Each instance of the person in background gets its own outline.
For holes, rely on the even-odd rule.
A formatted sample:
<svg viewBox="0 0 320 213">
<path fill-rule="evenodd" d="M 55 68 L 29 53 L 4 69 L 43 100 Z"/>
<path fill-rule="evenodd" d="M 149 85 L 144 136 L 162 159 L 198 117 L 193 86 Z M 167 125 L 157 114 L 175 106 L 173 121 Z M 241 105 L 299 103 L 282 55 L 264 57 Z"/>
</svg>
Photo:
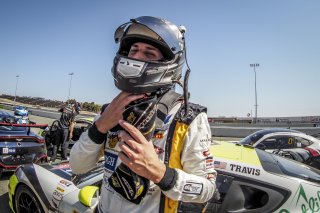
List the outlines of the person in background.
<svg viewBox="0 0 320 213">
<path fill-rule="evenodd" d="M 81 108 L 81 107 L 80 103 L 75 101 L 75 102 L 71 105 L 72 113 L 70 120 L 69 128 L 68 141 L 71 142 L 73 137 L 73 133 L 76 122 L 75 121 L 76 116 L 79 115 Z"/>
<path fill-rule="evenodd" d="M 68 152 L 69 140 L 72 138 L 75 121 L 75 117 L 79 114 L 79 106 L 77 106 L 77 102 L 73 103 L 59 109 L 59 112 L 61 112 L 61 114 L 58 125 L 57 129 L 57 133 L 55 135 L 55 143 L 53 144 L 53 148 L 52 152 L 51 161 L 55 161 L 57 157 L 57 153 L 60 146 L 61 146 L 61 160 L 68 160 Z"/>
<path fill-rule="evenodd" d="M 174 91 L 176 84 L 182 85 L 181 81 L 182 69 L 186 61 L 185 28 L 179 27 L 164 19 L 148 16 L 143 16 L 133 19 L 117 28 L 115 32 L 115 41 L 120 43 L 119 49 L 114 59 L 112 70 L 115 86 L 122 91 L 110 103 L 87 131 L 82 134 L 79 140 L 72 148 L 70 156 L 70 164 L 72 171 L 76 174 L 83 174 L 90 170 L 99 160 L 99 151 L 104 145 L 105 165 L 105 171 L 102 185 L 98 212 L 138 213 L 143 212 L 177 212 L 180 201 L 185 202 L 205 203 L 210 199 L 216 190 L 215 180 L 216 176 L 211 155 L 209 151 L 211 140 L 211 133 L 206 112 L 206 108 L 188 101 L 187 76 L 183 84 L 184 90 L 183 96 Z"/>
</svg>

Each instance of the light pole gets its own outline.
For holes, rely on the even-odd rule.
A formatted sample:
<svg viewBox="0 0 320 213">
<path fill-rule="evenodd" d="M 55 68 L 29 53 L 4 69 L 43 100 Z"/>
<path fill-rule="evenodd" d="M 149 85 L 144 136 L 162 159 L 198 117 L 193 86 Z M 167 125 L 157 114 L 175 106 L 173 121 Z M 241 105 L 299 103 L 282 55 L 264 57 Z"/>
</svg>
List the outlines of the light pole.
<svg viewBox="0 0 320 213">
<path fill-rule="evenodd" d="M 256 78 L 256 67 L 259 67 L 259 64 L 257 63 L 253 64 L 250 64 L 250 67 L 253 67 L 255 76 L 255 114 L 254 123 L 258 122 L 257 121 L 257 106 L 258 108 L 257 99 L 257 93 Z"/>
<path fill-rule="evenodd" d="M 14 105 L 15 107 L 16 97 L 16 96 L 18 84 L 19 75 L 16 75 L 16 83 L 15 92 Z"/>
<path fill-rule="evenodd" d="M 73 72 L 68 74 L 71 76 L 70 80 L 69 89 L 69 90 L 67 102 L 69 104 L 70 93 L 71 87 L 72 77 L 74 74 Z"/>
</svg>

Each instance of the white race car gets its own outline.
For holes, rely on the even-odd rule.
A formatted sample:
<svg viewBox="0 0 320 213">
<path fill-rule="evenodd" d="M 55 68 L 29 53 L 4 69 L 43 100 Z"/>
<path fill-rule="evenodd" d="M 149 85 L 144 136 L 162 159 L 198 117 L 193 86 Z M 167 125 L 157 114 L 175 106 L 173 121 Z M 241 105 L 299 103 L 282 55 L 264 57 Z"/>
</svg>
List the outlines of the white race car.
<svg viewBox="0 0 320 213">
<path fill-rule="evenodd" d="M 299 212 L 304 213 L 308 212 L 312 213 L 320 211 L 320 170 L 315 169 L 299 162 L 274 154 L 247 146 L 224 142 L 217 142 L 212 145 L 210 152 L 213 154 L 213 163 L 215 168 L 218 172 L 218 176 L 216 181 L 220 196 L 216 196 L 216 198 L 211 199 L 206 208 L 206 212 L 246 212 L 251 213 L 264 212 L 295 213 Z M 218 209 L 218 211 L 212 211 L 212 209 Z"/>
<path fill-rule="evenodd" d="M 48 164 L 44 165 L 28 164 L 20 166 L 10 178 L 8 186 L 9 202 L 10 207 L 13 212 L 23 213 L 28 212 L 36 213 L 51 212 L 75 213 L 86 212 L 93 212 L 98 205 L 99 189 L 102 183 L 103 173 L 103 162 L 101 162 L 89 172 L 84 175 L 73 176 L 68 162 L 64 162 L 59 164 Z"/>
</svg>

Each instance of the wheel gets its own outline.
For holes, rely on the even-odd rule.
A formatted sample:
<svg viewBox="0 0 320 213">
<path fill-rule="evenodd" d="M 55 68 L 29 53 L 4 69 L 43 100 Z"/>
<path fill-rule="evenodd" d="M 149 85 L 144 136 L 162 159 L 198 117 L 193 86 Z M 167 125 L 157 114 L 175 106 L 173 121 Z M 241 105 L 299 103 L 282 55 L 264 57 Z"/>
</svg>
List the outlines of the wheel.
<svg viewBox="0 0 320 213">
<path fill-rule="evenodd" d="M 25 185 L 21 185 L 17 188 L 15 198 L 15 208 L 17 213 L 44 213 L 43 209 L 39 201 L 33 192 Z"/>
</svg>

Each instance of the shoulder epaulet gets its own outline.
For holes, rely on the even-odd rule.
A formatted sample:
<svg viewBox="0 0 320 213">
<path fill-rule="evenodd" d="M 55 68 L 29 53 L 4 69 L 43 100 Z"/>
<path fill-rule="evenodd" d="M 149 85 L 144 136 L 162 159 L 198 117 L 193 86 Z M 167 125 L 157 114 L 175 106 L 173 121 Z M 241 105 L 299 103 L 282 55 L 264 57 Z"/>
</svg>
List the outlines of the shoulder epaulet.
<svg viewBox="0 0 320 213">
<path fill-rule="evenodd" d="M 183 95 L 179 94 L 172 90 L 171 90 L 164 94 L 159 101 L 158 106 L 156 121 L 156 128 L 161 128 L 163 125 L 163 123 L 167 116 L 171 110 L 180 99 L 181 101 L 182 96 Z"/>
</svg>

